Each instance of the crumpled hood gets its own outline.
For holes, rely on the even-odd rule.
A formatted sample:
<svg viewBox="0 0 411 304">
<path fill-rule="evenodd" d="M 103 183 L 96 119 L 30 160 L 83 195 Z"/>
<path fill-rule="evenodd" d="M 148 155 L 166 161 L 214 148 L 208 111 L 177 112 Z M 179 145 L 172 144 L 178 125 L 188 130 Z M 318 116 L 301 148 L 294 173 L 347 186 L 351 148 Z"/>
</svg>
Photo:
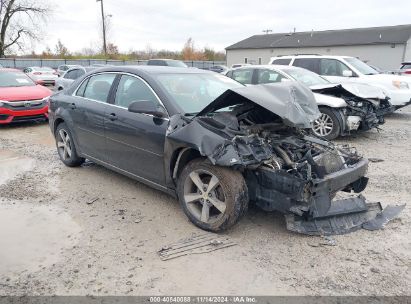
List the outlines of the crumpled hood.
<svg viewBox="0 0 411 304">
<path fill-rule="evenodd" d="M 344 83 L 336 84 L 317 85 L 309 87 L 315 92 L 324 92 L 329 90 L 330 92 L 334 89 L 338 89 L 341 88 L 358 97 L 366 99 L 385 99 L 386 97 L 385 93 L 381 88 L 373 86 L 367 84 L 348 82 Z"/>
<path fill-rule="evenodd" d="M 311 128 L 313 121 L 317 119 L 320 115 L 315 98 L 311 90 L 297 82 L 292 81 L 280 83 L 260 85 L 236 88 L 228 90 L 221 95 L 200 112 L 196 116 L 204 116 L 208 114 L 227 107 L 250 102 L 260 106 L 279 116 L 285 124 L 291 127 L 306 128 Z"/>
</svg>

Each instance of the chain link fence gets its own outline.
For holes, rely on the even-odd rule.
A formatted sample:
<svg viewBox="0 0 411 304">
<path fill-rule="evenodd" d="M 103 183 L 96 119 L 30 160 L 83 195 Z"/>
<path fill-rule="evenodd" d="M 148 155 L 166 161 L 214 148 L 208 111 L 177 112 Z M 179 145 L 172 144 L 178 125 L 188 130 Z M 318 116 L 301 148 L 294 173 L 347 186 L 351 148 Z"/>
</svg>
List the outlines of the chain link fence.
<svg viewBox="0 0 411 304">
<path fill-rule="evenodd" d="M 2 67 L 8 68 L 12 68 L 23 69 L 27 67 L 50 67 L 56 69 L 61 65 L 67 64 L 70 65 L 75 65 L 88 66 L 97 64 L 112 65 L 146 65 L 148 60 L 115 60 L 93 59 L 46 59 L 12 58 L 0 58 L 0 63 Z M 203 68 L 207 68 L 211 67 L 215 65 L 226 65 L 226 61 L 183 61 L 190 67 Z"/>
</svg>

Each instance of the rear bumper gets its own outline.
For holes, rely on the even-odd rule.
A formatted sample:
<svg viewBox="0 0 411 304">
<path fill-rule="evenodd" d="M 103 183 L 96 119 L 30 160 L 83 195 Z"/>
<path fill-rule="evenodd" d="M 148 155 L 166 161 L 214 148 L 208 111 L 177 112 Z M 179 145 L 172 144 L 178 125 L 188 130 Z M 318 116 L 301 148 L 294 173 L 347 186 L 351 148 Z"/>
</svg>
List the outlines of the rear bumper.
<svg viewBox="0 0 411 304">
<path fill-rule="evenodd" d="M 18 110 L 19 111 L 8 109 L 9 108 L 0 107 L 0 124 L 7 124 L 15 122 L 35 120 L 46 119 L 48 118 L 48 107 L 47 105 L 43 107 L 38 109 Z"/>
</svg>

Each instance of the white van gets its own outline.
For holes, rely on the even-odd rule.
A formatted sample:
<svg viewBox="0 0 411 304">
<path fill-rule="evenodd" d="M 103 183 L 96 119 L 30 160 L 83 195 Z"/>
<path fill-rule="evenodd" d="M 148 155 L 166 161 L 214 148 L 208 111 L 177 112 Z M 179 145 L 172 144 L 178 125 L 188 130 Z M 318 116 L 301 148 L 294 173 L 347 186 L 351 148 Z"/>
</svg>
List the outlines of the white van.
<svg viewBox="0 0 411 304">
<path fill-rule="evenodd" d="M 384 92 L 390 99 L 391 104 L 395 106 L 397 109 L 405 106 L 411 103 L 411 77 L 388 74 L 381 74 L 371 67 L 357 58 L 348 56 L 335 56 L 313 55 L 293 55 L 291 56 L 271 57 L 269 64 L 284 65 L 288 65 L 295 66 L 307 69 L 320 75 L 333 83 L 352 82 L 364 83 L 382 88 Z"/>
</svg>

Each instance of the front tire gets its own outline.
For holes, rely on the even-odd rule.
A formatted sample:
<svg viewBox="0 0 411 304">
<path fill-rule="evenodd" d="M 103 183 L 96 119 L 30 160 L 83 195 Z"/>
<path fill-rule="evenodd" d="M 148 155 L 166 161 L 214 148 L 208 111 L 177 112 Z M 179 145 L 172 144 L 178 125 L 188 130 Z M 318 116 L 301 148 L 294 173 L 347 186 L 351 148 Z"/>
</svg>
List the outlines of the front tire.
<svg viewBox="0 0 411 304">
<path fill-rule="evenodd" d="M 79 166 L 84 163 L 85 159 L 78 156 L 73 138 L 70 131 L 65 123 L 62 123 L 58 125 L 55 133 L 56 143 L 58 153 L 61 160 L 65 165 L 71 167 L 75 167 Z"/>
<path fill-rule="evenodd" d="M 187 164 L 178 179 L 177 191 L 180 203 L 185 213 L 192 223 L 204 230 L 215 232 L 222 231 L 228 229 L 238 222 L 240 218 L 244 215 L 248 207 L 248 190 L 244 178 L 240 172 L 227 168 L 212 165 L 209 161 L 202 159 L 195 159 Z"/>
<path fill-rule="evenodd" d="M 341 127 L 340 122 L 338 118 L 338 112 L 331 108 L 324 107 L 320 107 L 321 116 L 314 122 L 312 130 L 314 134 L 320 137 L 329 140 L 337 139 L 336 138 L 341 135 Z"/>
</svg>

